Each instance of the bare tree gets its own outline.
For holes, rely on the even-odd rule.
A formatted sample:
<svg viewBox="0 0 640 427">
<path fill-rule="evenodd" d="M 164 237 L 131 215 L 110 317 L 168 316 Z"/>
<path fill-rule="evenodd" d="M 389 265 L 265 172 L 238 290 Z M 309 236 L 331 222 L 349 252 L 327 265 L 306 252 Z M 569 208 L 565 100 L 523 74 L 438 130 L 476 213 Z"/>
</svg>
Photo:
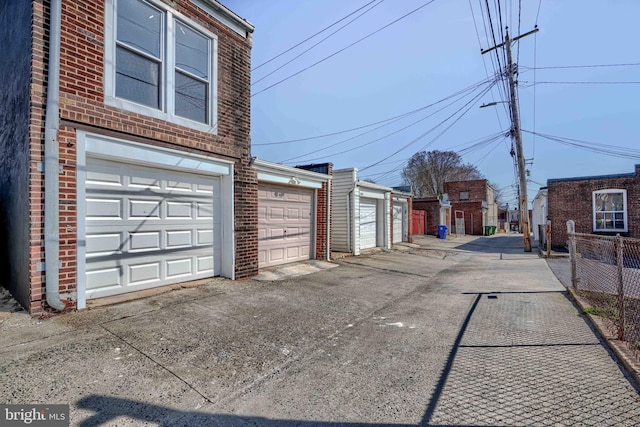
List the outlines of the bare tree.
<svg viewBox="0 0 640 427">
<path fill-rule="evenodd" d="M 494 191 L 494 202 L 500 206 L 503 202 L 504 197 L 503 193 L 503 189 L 499 187 L 497 183 L 493 182 L 490 182 L 490 185 L 493 187 Z"/>
<path fill-rule="evenodd" d="M 440 151 L 436 150 L 428 152 L 422 151 L 413 155 L 402 172 L 403 179 L 411 185 L 415 196 L 420 197 L 437 196 L 443 193 L 443 183 L 451 181 L 458 181 L 478 179 L 484 178 L 477 168 L 470 164 L 464 164 L 460 155 L 452 151 Z"/>
</svg>

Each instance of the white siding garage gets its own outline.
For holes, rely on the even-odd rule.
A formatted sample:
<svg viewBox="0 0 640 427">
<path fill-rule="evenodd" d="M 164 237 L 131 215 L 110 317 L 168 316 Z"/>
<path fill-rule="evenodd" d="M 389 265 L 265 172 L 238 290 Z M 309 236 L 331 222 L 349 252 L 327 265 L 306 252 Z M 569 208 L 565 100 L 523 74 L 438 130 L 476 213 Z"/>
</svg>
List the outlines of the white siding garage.
<svg viewBox="0 0 640 427">
<path fill-rule="evenodd" d="M 360 212 L 359 216 L 360 230 L 360 249 L 372 248 L 377 246 L 377 200 L 373 199 L 366 199 L 362 198 L 360 201 Z"/>
<path fill-rule="evenodd" d="M 263 184 L 259 184 L 258 195 L 259 268 L 297 261 L 310 259 L 313 241 L 311 237 L 313 226 L 312 220 L 314 216 L 312 212 L 314 196 L 314 190 L 301 188 Z"/>
<path fill-rule="evenodd" d="M 333 250 L 359 255 L 361 250 L 376 247 L 391 249 L 391 188 L 385 187 L 358 179 L 358 170 L 354 168 L 333 171 L 332 211 L 331 242 Z"/>
<path fill-rule="evenodd" d="M 220 275 L 221 244 L 220 225 L 220 185 L 219 178 L 98 159 L 88 158 L 86 176 L 86 291 L 90 298 L 112 295 L 185 281 Z"/>
<path fill-rule="evenodd" d="M 78 308 L 85 308 L 87 299 L 109 296 L 219 275 L 234 278 L 233 193 L 233 163 L 227 161 L 170 150 L 78 131 Z"/>
</svg>

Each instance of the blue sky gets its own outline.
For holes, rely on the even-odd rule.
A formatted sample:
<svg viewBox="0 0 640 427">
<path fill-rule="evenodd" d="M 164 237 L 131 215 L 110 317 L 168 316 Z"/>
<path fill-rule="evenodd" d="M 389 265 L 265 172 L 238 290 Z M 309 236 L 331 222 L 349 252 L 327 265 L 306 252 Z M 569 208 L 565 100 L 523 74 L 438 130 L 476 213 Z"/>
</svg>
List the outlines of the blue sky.
<svg viewBox="0 0 640 427">
<path fill-rule="evenodd" d="M 252 154 L 265 160 L 293 165 L 331 161 L 335 168 L 359 167 L 361 179 L 370 178 L 382 185 L 401 185 L 400 168 L 416 151 L 447 150 L 462 152 L 464 162 L 476 165 L 486 178 L 503 190 L 504 201 L 516 203 L 515 179 L 510 139 L 501 137 L 511 126 L 506 103 L 480 109 L 480 104 L 508 100 L 503 83 L 498 83 L 486 92 L 498 69 L 496 53 L 481 55 L 480 50 L 493 46 L 485 0 L 305 0 L 222 0 L 225 5 L 254 25 L 252 60 Z M 540 31 L 513 44 L 513 53 L 519 65 L 519 99 L 524 148 L 530 172 L 528 190 L 530 202 L 547 179 L 591 175 L 631 173 L 640 161 L 640 84 L 612 84 L 603 82 L 640 82 L 640 65 L 574 68 L 544 68 L 589 65 L 639 64 L 640 2 L 636 0 L 521 0 L 521 11 L 516 0 L 488 0 L 495 36 L 499 43 L 507 25 L 512 36 L 532 30 L 537 23 Z M 629 148 L 623 158 L 588 151 L 527 133 L 532 131 L 546 135 Z M 274 57 L 365 5 L 360 11 L 293 50 L 269 62 Z M 344 48 L 422 6 L 422 8 L 339 53 Z M 358 18 L 316 46 L 319 41 L 357 17 Z M 394 121 L 387 120 L 421 108 L 423 109 Z M 363 128 L 321 138 L 317 137 L 359 127 Z M 496 8 L 500 6 L 502 25 Z"/>
</svg>

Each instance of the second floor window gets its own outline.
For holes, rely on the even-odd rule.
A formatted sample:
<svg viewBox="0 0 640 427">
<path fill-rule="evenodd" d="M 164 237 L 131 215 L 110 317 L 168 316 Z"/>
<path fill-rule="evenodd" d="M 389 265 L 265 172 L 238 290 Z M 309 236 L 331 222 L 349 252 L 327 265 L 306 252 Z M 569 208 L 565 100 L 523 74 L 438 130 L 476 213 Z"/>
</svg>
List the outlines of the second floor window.
<svg viewBox="0 0 640 427">
<path fill-rule="evenodd" d="M 107 18 L 107 36 L 111 35 L 113 42 L 113 50 L 106 48 L 106 102 L 111 105 L 202 130 L 210 130 L 214 126 L 215 108 L 214 77 L 215 71 L 215 37 L 170 9 L 146 0 L 107 0 L 107 7 L 113 14 L 111 29 Z"/>
</svg>

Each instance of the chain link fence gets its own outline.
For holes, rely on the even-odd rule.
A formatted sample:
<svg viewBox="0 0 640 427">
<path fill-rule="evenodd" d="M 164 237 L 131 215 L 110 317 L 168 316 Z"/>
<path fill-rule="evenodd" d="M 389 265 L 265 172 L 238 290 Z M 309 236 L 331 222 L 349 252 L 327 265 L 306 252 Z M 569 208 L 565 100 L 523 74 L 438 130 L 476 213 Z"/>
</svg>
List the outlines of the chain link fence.
<svg viewBox="0 0 640 427">
<path fill-rule="evenodd" d="M 625 341 L 636 357 L 640 360 L 640 239 L 625 238 L 618 236 L 604 236 L 572 232 L 571 226 L 569 232 L 569 244 L 573 286 L 580 296 L 586 299 L 592 307 L 593 313 L 602 317 L 610 329 L 621 340 Z"/>
</svg>

